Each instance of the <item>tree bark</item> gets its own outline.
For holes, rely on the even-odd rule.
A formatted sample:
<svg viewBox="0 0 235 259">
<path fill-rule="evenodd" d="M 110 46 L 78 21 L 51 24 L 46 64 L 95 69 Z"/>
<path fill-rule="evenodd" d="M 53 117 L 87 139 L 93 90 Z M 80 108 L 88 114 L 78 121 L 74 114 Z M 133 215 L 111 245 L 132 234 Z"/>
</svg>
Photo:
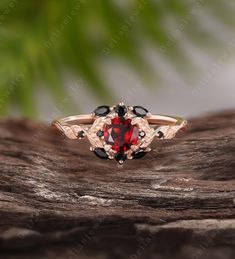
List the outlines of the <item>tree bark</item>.
<svg viewBox="0 0 235 259">
<path fill-rule="evenodd" d="M 207 116 L 191 120 L 187 132 L 179 136 L 175 140 L 155 141 L 152 145 L 152 152 L 140 160 L 127 161 L 121 169 L 115 162 L 99 160 L 89 150 L 89 145 L 85 140 L 79 141 L 68 140 L 58 132 L 43 124 L 29 120 L 5 119 L 0 122 L 0 258 L 165 258 L 234 258 L 235 248 L 235 112 L 231 111 Z"/>
</svg>

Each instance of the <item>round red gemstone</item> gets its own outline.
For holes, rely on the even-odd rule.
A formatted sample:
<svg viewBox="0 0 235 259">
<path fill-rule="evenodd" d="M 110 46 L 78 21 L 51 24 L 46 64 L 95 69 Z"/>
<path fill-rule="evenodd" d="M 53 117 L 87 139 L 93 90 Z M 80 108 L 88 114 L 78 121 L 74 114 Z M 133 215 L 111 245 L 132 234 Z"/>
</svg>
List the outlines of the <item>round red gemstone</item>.
<svg viewBox="0 0 235 259">
<path fill-rule="evenodd" d="M 136 125 L 132 125 L 131 123 L 131 119 L 126 119 L 122 117 L 117 117 L 113 119 L 111 125 L 105 125 L 104 128 L 104 138 L 106 143 L 112 146 L 112 150 L 113 149 L 119 152 L 125 151 L 129 149 L 131 145 L 133 145 L 137 144 L 139 135 L 139 127 Z"/>
</svg>

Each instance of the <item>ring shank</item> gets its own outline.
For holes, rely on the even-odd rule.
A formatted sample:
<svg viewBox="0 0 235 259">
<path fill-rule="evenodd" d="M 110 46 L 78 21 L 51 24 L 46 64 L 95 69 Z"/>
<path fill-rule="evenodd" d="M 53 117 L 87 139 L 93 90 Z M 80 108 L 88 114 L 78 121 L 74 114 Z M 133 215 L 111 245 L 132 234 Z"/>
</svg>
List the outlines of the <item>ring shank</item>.
<svg viewBox="0 0 235 259">
<path fill-rule="evenodd" d="M 149 124 L 160 125 L 164 125 L 168 126 L 172 125 L 176 125 L 183 121 L 183 119 L 178 117 L 173 117 L 161 115 L 151 115 L 147 120 Z"/>
<path fill-rule="evenodd" d="M 174 138 L 177 132 L 186 127 L 187 123 L 187 121 L 183 119 L 178 117 L 174 117 L 159 115 L 151 115 L 146 118 L 146 119 L 150 125 L 152 125 L 155 129 L 153 136 L 158 136 L 159 138 L 159 132 L 160 132 L 164 135 L 164 139 L 170 139 Z M 56 120 L 51 125 L 63 132 L 68 138 L 73 139 L 77 139 L 77 136 L 78 126 L 80 131 L 84 131 L 86 130 L 84 126 L 87 125 L 91 125 L 95 122 L 96 118 L 91 114 L 87 114 L 89 115 L 79 115 L 71 116 L 63 118 Z M 152 139 L 151 137 L 150 140 Z"/>
<path fill-rule="evenodd" d="M 64 124 L 87 124 L 87 125 L 91 124 L 95 121 L 94 117 L 90 114 L 86 115 L 78 115 L 66 117 L 58 120 L 56 121 L 63 125 Z"/>
<path fill-rule="evenodd" d="M 61 126 L 78 125 L 80 124 L 89 125 L 93 124 L 96 118 L 91 114 L 86 114 L 88 115 L 79 115 L 71 116 L 55 120 L 53 123 L 53 124 L 61 129 Z M 178 117 L 173 117 L 161 115 L 152 115 L 147 118 L 148 123 L 154 125 L 158 125 L 173 126 L 182 123 L 183 119 Z"/>
</svg>

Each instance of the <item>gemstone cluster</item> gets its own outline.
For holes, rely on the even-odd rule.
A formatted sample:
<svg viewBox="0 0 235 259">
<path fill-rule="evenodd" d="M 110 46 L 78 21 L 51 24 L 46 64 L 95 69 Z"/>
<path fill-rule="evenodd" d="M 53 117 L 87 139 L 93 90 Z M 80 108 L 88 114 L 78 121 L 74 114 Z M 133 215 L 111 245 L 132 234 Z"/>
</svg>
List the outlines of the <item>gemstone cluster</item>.
<svg viewBox="0 0 235 259">
<path fill-rule="evenodd" d="M 121 164 L 127 159 L 138 159 L 143 157 L 150 149 L 147 147 L 154 131 L 149 125 L 146 119 L 150 114 L 146 108 L 139 106 L 130 107 L 121 103 L 114 107 L 104 106 L 97 107 L 93 113 L 96 119 L 94 124 L 89 131 L 88 137 L 93 145 L 92 151 L 100 158 L 105 159 L 114 159 Z"/>
</svg>

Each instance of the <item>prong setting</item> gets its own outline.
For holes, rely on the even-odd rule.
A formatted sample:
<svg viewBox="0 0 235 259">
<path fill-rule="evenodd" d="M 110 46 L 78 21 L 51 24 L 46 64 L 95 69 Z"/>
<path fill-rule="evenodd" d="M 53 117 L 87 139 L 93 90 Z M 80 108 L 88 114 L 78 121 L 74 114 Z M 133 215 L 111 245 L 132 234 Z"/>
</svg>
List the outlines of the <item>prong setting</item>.
<svg viewBox="0 0 235 259">
<path fill-rule="evenodd" d="M 93 153 L 95 149 L 92 145 L 90 148 L 91 153 L 92 151 Z"/>
<path fill-rule="evenodd" d="M 106 124 L 110 125 L 112 122 L 111 117 L 106 117 L 105 120 L 105 124 Z"/>
</svg>

